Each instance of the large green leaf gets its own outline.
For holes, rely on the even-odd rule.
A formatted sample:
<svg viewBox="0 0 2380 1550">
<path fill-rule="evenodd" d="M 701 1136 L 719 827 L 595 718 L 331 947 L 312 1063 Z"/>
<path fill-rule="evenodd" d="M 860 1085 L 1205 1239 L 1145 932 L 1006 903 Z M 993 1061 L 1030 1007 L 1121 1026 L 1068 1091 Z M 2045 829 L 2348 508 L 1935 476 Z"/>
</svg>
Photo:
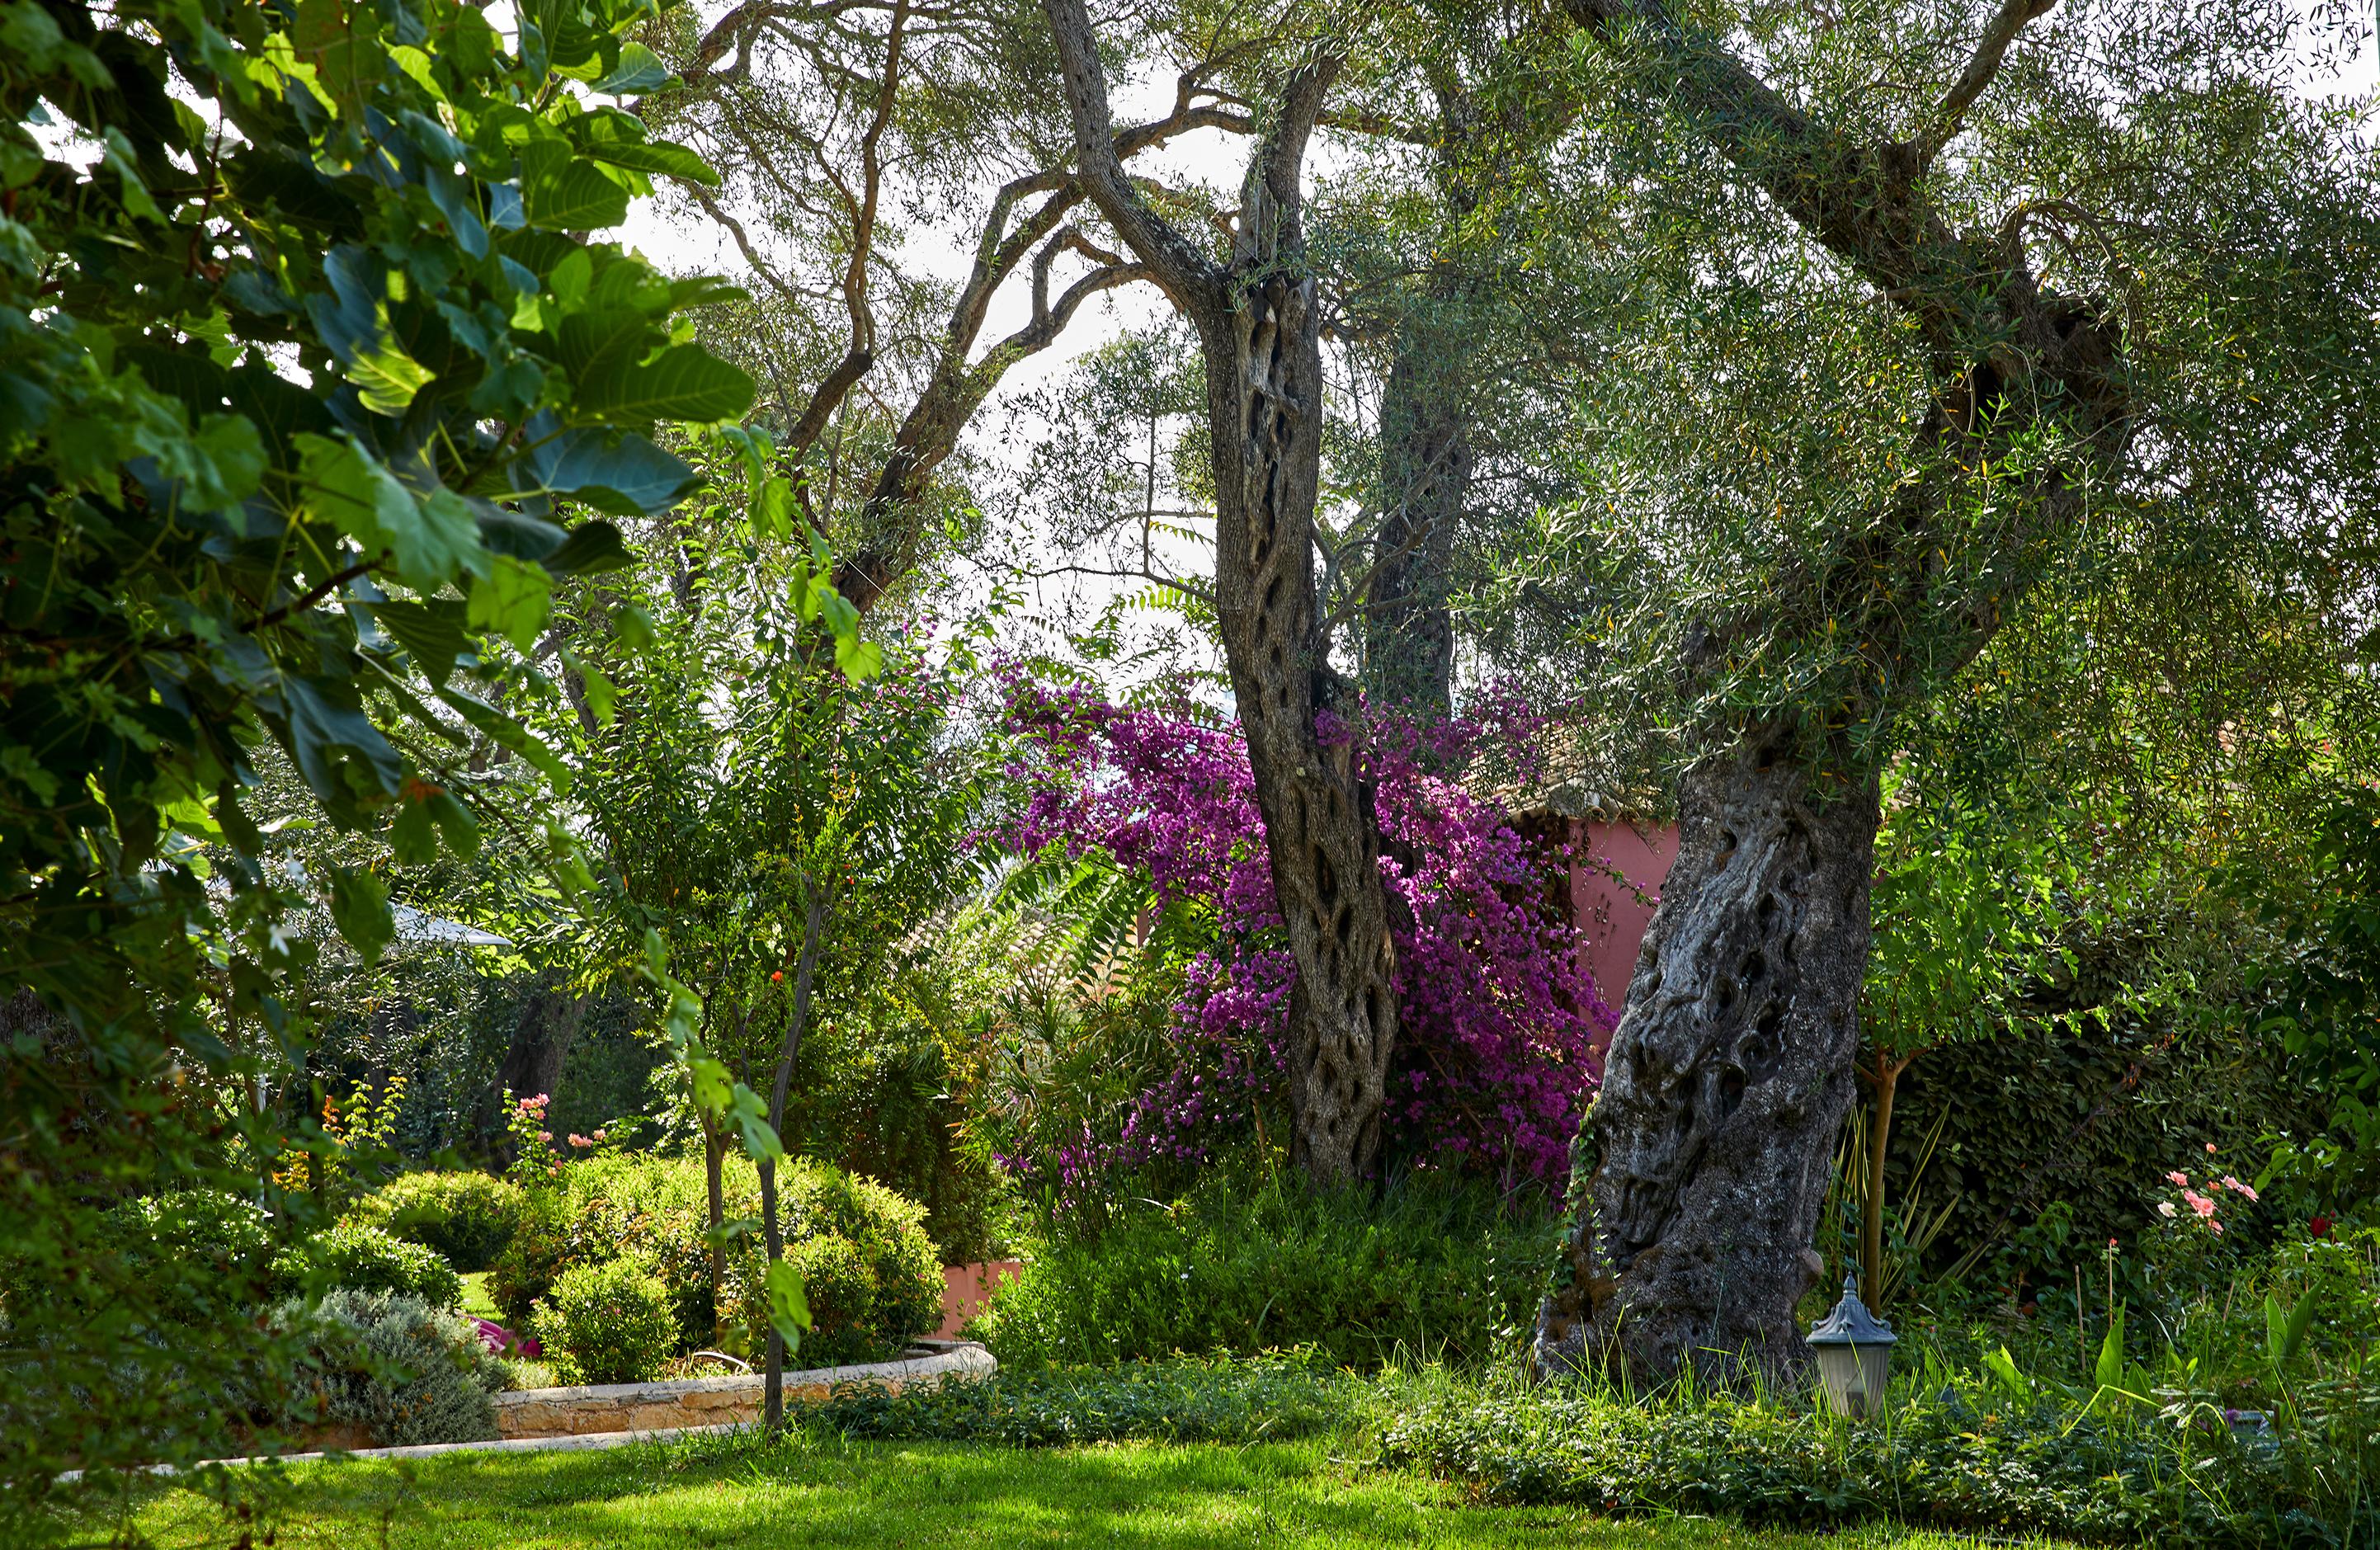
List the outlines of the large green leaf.
<svg viewBox="0 0 2380 1550">
<path fill-rule="evenodd" d="M 609 73 L 593 84 L 592 91 L 608 95 L 625 95 L 650 91 L 674 79 L 673 74 L 657 54 L 644 44 L 631 41 L 621 43 L 617 61 Z"/>
<path fill-rule="evenodd" d="M 595 160 L 649 174 L 674 177 L 710 187 L 719 186 L 720 175 L 696 152 L 683 146 L 668 142 L 636 142 L 595 140 L 584 146 L 584 154 Z"/>
<path fill-rule="evenodd" d="M 522 461 L 526 469 L 541 488 L 574 497 L 612 515 L 635 516 L 662 510 L 685 495 L 698 481 L 693 469 L 641 435 L 581 427 L 542 442 Z"/>
<path fill-rule="evenodd" d="M 468 592 L 467 619 L 474 629 L 493 629 L 508 638 L 523 653 L 531 651 L 551 611 L 552 579 L 541 566 L 506 555 L 492 555 L 484 574 L 475 578 Z"/>
<path fill-rule="evenodd" d="M 532 226 L 559 231 L 601 230 L 618 225 L 626 218 L 630 191 L 592 162 L 577 157 L 568 144 L 559 139 L 536 139 L 521 149 L 522 191 L 528 222 Z"/>
<path fill-rule="evenodd" d="M 381 601 L 369 606 L 377 624 L 410 656 L 416 668 L 433 684 L 443 684 L 469 643 L 464 623 L 462 604 L 452 599 L 433 599 L 424 601 Z"/>
<path fill-rule="evenodd" d="M 810 1328 L 813 1322 L 801 1276 L 791 1264 L 782 1259 L 771 1261 L 764 1278 L 770 1321 L 789 1352 L 798 1350 L 802 1332 Z"/>
<path fill-rule="evenodd" d="M 573 528 L 563 544 L 540 561 L 548 571 L 558 575 L 586 575 L 623 568 L 629 564 L 632 559 L 625 545 L 618 528 L 609 522 L 598 519 L 584 522 Z"/>
<path fill-rule="evenodd" d="M 306 503 L 317 516 L 353 537 L 368 555 L 393 555 L 397 575 L 420 590 L 432 591 L 483 552 L 475 515 L 463 498 L 444 490 L 434 490 L 425 499 L 417 499 L 380 461 L 367 456 L 353 442 L 307 433 L 294 438 L 302 456 L 300 472 Z"/>
<path fill-rule="evenodd" d="M 643 364 L 606 372 L 578 383 L 577 409 L 585 417 L 636 420 L 675 419 L 706 423 L 740 416 L 752 403 L 754 381 L 738 368 L 714 357 L 697 345 L 673 345 Z"/>
</svg>

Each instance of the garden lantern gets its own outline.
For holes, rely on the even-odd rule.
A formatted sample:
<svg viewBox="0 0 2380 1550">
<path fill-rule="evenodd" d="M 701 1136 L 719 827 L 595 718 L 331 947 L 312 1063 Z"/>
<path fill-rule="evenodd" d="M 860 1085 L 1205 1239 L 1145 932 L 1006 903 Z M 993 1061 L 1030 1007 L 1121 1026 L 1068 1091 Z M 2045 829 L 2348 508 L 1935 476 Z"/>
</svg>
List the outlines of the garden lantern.
<svg viewBox="0 0 2380 1550">
<path fill-rule="evenodd" d="M 1888 1326 L 1874 1318 L 1858 1296 L 1856 1272 L 1846 1275 L 1842 1297 L 1833 1310 L 1814 1326 L 1806 1338 L 1816 1358 L 1821 1382 L 1831 1408 L 1853 1419 L 1866 1417 L 1884 1407 L 1891 1347 L 1897 1339 Z"/>
</svg>

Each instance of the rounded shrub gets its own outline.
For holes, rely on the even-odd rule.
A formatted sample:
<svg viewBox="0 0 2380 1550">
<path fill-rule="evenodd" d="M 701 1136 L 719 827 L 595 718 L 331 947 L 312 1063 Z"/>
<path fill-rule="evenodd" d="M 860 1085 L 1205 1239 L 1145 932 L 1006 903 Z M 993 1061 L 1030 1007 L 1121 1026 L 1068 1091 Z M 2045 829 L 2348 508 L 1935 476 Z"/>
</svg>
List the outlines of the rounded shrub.
<svg viewBox="0 0 2380 1550">
<path fill-rule="evenodd" d="M 756 1171 L 747 1159 L 731 1158 L 723 1179 L 726 1220 L 750 1224 L 729 1249 L 722 1304 L 714 1315 L 710 1289 L 706 1186 L 700 1159 L 624 1156 L 590 1159 L 569 1166 L 556 1188 L 529 1193 L 514 1236 L 491 1270 L 489 1292 L 510 1321 L 524 1321 L 568 1269 L 628 1255 L 645 1262 L 668 1288 L 683 1350 L 710 1345 L 727 1323 L 757 1350 L 767 1330 L 760 1289 L 765 1270 Z M 802 1344 L 802 1361 L 844 1362 L 890 1355 L 939 1323 L 942 1283 L 940 1254 L 923 1229 L 924 1208 L 869 1181 L 805 1158 L 780 1169 L 781 1217 L 788 1256 L 798 1265 L 815 1253 L 818 1285 L 808 1292 L 815 1325 Z M 805 1244 L 837 1239 L 848 1247 L 805 1250 Z"/>
<path fill-rule="evenodd" d="M 312 1286 L 355 1291 L 389 1293 L 417 1299 L 435 1308 L 460 1309 L 463 1288 L 460 1275 L 431 1249 L 398 1239 L 383 1229 L 354 1221 L 343 1221 L 326 1231 L 284 1252 L 275 1261 L 275 1280 L 285 1296 Z"/>
<path fill-rule="evenodd" d="M 302 1334 L 309 1350 L 293 1392 L 277 1419 L 284 1425 L 361 1427 L 376 1447 L 486 1440 L 499 1435 L 492 1397 L 504 1386 L 504 1364 L 485 1350 L 469 1320 L 413 1296 L 341 1289 L 331 1291 L 315 1306 L 295 1298 L 273 1312 L 274 1328 Z"/>
<path fill-rule="evenodd" d="M 576 1265 L 557 1278 L 548 1297 L 535 1304 L 531 1323 L 550 1361 L 564 1384 L 609 1384 L 646 1382 L 658 1377 L 677 1344 L 678 1328 L 670 1290 L 650 1266 L 631 1258 L 619 1258 L 602 1264 Z"/>
<path fill-rule="evenodd" d="M 399 1177 L 358 1203 L 348 1213 L 349 1219 L 382 1229 L 397 1238 L 431 1248 L 459 1272 L 486 1271 L 511 1239 L 523 1211 L 524 1192 L 515 1182 L 476 1171 L 417 1172 Z"/>
<path fill-rule="evenodd" d="M 573 1205 L 558 1188 L 526 1191 L 511 1235 L 490 1266 L 485 1286 L 491 1299 L 513 1326 L 526 1326 L 537 1302 L 547 1294 L 557 1278 L 575 1263 L 597 1258 L 573 1213 Z"/>
</svg>

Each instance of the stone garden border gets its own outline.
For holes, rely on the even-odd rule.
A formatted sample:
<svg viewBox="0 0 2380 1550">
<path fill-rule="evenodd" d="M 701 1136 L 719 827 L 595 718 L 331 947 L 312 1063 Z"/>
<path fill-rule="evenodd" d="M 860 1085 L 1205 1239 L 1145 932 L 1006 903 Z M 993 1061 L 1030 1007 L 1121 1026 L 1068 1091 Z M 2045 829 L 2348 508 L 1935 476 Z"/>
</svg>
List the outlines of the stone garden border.
<svg viewBox="0 0 2380 1550">
<path fill-rule="evenodd" d="M 274 1459 L 286 1463 L 334 1459 L 411 1459 L 457 1453 L 592 1450 L 695 1435 L 722 1434 L 758 1422 L 764 1396 L 764 1377 L 757 1374 L 623 1385 L 558 1387 L 510 1392 L 494 1397 L 501 1436 L 495 1440 L 301 1452 L 213 1460 L 212 1464 L 235 1467 Z M 997 1371 L 996 1358 L 975 1342 L 929 1340 L 915 1347 L 898 1361 L 786 1372 L 782 1381 L 788 1404 L 824 1401 L 837 1385 L 868 1384 L 893 1394 L 920 1382 L 938 1384 L 952 1376 L 981 1377 Z M 152 1465 L 142 1471 L 163 1475 L 181 1473 L 172 1465 Z M 69 1471 L 58 1477 L 61 1484 L 80 1479 L 82 1471 Z"/>
<path fill-rule="evenodd" d="M 757 1374 L 638 1384 L 547 1388 L 502 1393 L 494 1399 L 500 1435 L 505 1440 L 631 1432 L 649 1433 L 748 1423 L 759 1420 L 765 1380 Z M 878 1386 L 893 1394 L 924 1379 L 938 1383 L 949 1374 L 985 1375 L 996 1370 L 997 1362 L 980 1344 L 953 1342 L 940 1350 L 920 1345 L 899 1361 L 788 1372 L 783 1377 L 787 1403 L 824 1401 L 836 1385 L 857 1383 Z"/>
</svg>

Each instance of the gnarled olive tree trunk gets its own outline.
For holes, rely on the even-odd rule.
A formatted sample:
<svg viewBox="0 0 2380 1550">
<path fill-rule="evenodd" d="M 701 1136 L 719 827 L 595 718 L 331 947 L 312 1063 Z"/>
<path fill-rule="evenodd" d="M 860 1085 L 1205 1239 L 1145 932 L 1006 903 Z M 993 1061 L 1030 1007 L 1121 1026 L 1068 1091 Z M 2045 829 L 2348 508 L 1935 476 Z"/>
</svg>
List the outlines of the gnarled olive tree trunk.
<svg viewBox="0 0 2380 1550">
<path fill-rule="evenodd" d="M 1682 849 L 1649 930 L 1573 1165 L 1574 1224 L 1565 1278 L 1540 1313 L 1539 1365 L 1623 1365 L 1645 1376 L 1725 1368 L 1740 1355 L 1772 1372 L 1802 1364 L 1792 1306 L 1817 1269 L 1811 1245 L 1836 1127 L 1852 1099 L 1858 997 L 1866 968 L 1881 733 L 1898 708 L 1931 692 L 1989 643 L 2039 567 L 2080 521 L 2091 491 L 2112 483 L 2129 446 L 2131 406 L 2120 329 L 2103 302 L 2060 294 L 2033 271 L 2022 241 L 2025 207 L 1991 229 L 1954 230 L 1929 197 L 1928 170 L 2022 27 L 2055 0 L 2005 0 L 1929 125 L 1912 141 L 1863 141 L 1836 129 L 1757 79 L 1729 49 L 1658 0 L 1562 0 L 1570 16 L 1757 189 L 1909 319 L 1932 357 L 1933 392 L 1917 433 L 1915 468 L 1877 518 L 1839 531 L 1828 560 L 1784 582 L 1765 606 L 1793 628 L 1839 634 L 1876 672 L 1831 705 L 1777 706 L 1769 728 L 1720 741 L 1683 781 Z M 1780 730 L 1798 721 L 1866 733 L 1864 759 L 1839 731 L 1813 747 Z M 1717 621 L 1706 645 L 1722 641 L 1741 621 Z M 1690 681 L 1708 664 L 1682 661 Z"/>
<path fill-rule="evenodd" d="M 1742 1358 L 1768 1371 L 1794 1368 L 1804 1355 L 1794 1336 L 1793 1307 L 1821 1268 L 1810 1246 L 1827 1187 L 1835 1136 L 1852 1100 L 1859 995 L 1870 943 L 1869 894 L 1878 810 L 1874 776 L 1828 782 L 1790 754 L 1749 745 L 1705 762 L 1685 779 L 1680 849 L 1639 955 L 1577 1166 L 1585 1189 L 1567 1250 L 1564 1284 L 1544 1305 L 1538 1333 L 1541 1363 L 1607 1362 L 1617 1352 L 1648 1374 L 1694 1367 L 1724 1376 Z"/>
<path fill-rule="evenodd" d="M 1378 1161 L 1386 1076 L 1398 1028 L 1394 967 L 1376 828 L 1358 786 L 1351 743 L 1318 732 L 1316 719 L 1336 694 L 1316 595 L 1313 540 L 1324 418 L 1318 289 L 1307 267 L 1300 226 L 1302 159 L 1338 63 L 1327 54 L 1290 73 L 1247 176 L 1226 260 L 1220 260 L 1154 212 L 1125 176 L 1118 157 L 1095 33 L 1082 0 L 1045 0 L 1075 127 L 1078 181 L 1139 261 L 1197 330 L 1206 369 L 1217 511 L 1215 605 L 1268 841 L 1272 878 L 1299 976 L 1291 1011 L 1291 1082 L 1297 1161 L 1316 1179 L 1342 1181 L 1371 1172 Z"/>
<path fill-rule="evenodd" d="M 1318 493 L 1323 394 L 1315 282 L 1276 273 L 1246 288 L 1230 311 L 1202 330 L 1218 479 L 1216 604 L 1269 845 L 1271 875 L 1299 973 L 1289 1036 L 1296 1160 L 1316 1178 L 1344 1181 L 1370 1171 L 1378 1160 L 1386 1076 L 1398 1023 L 1393 963 L 1376 827 L 1358 792 L 1352 737 L 1325 741 L 1317 733 L 1318 687 L 1330 685 L 1316 626 L 1312 526 Z M 1253 196 L 1242 222 L 1272 214 Z"/>
</svg>

